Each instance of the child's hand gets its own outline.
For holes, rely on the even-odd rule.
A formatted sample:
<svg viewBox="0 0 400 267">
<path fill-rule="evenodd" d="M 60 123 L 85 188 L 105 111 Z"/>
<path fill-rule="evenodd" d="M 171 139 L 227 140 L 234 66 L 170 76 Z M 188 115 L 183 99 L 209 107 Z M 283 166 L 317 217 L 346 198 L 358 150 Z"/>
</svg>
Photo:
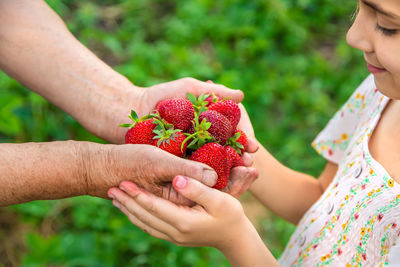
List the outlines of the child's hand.
<svg viewBox="0 0 400 267">
<path fill-rule="evenodd" d="M 243 130 L 246 134 L 248 138 L 248 147 L 246 151 L 250 153 L 255 153 L 258 149 L 258 143 L 257 143 L 253 127 L 247 112 L 244 106 L 240 102 L 239 107 L 241 111 L 241 118 L 237 127 L 238 129 Z"/>
<path fill-rule="evenodd" d="M 212 246 L 222 250 L 232 247 L 232 242 L 241 242 L 241 238 L 249 232 L 253 232 L 253 227 L 244 214 L 243 209 L 239 201 L 233 197 L 218 190 L 209 187 L 193 179 L 181 176 L 177 176 L 173 181 L 173 185 L 177 192 L 196 203 L 194 207 L 183 206 L 179 206 L 139 188 L 134 184 L 130 182 L 122 182 L 119 188 L 111 188 L 108 193 L 113 200 L 113 204 L 120 209 L 123 213 L 127 215 L 131 222 L 153 236 L 162 239 L 184 246 Z"/>
</svg>

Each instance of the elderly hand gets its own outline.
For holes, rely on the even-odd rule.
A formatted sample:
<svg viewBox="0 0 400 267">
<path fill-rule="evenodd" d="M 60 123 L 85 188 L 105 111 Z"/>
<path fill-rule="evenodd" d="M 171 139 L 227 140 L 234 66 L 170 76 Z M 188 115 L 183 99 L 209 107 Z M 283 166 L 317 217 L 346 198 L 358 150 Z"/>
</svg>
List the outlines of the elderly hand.
<svg viewBox="0 0 400 267">
<path fill-rule="evenodd" d="M 130 123 L 128 116 L 131 110 L 135 110 L 140 117 L 146 115 L 155 109 L 158 102 L 165 99 L 170 99 L 182 97 L 187 97 L 187 92 L 196 96 L 212 92 L 222 97 L 228 97 L 237 102 L 243 101 L 243 92 L 239 90 L 233 90 L 221 85 L 204 82 L 191 78 L 183 78 L 178 80 L 159 84 L 146 88 L 135 86 L 128 82 L 122 86 L 109 92 L 112 95 L 107 97 L 101 97 L 98 101 L 90 104 L 96 106 L 87 111 L 86 119 L 82 123 L 88 130 L 100 137 L 113 143 L 124 143 L 124 137 L 127 130 L 118 126 L 119 124 Z M 96 110 L 96 120 L 93 119 L 93 114 L 91 110 Z"/>
<path fill-rule="evenodd" d="M 216 183 L 217 176 L 214 170 L 210 167 L 201 163 L 183 159 L 175 156 L 156 147 L 145 145 L 105 145 L 93 143 L 80 142 L 81 158 L 81 168 L 83 172 L 81 176 L 86 178 L 87 194 L 105 198 L 107 197 L 107 190 L 112 187 L 117 186 L 123 181 L 133 181 L 141 187 L 154 194 L 177 203 L 185 202 L 172 192 L 172 188 L 170 184 L 174 177 L 181 174 L 190 176 L 208 186 L 212 186 Z"/>
<path fill-rule="evenodd" d="M 194 204 L 176 192 L 172 186 L 171 182 L 176 176 L 181 175 L 189 176 L 211 187 L 216 183 L 217 175 L 213 169 L 205 164 L 177 157 L 156 147 L 147 145 L 106 145 L 84 142 L 79 142 L 81 154 L 81 162 L 80 163 L 82 172 L 81 176 L 85 179 L 86 190 L 88 195 L 96 196 L 106 198 L 106 193 L 109 188 L 117 186 L 123 181 L 130 181 L 135 183 L 139 186 L 156 195 L 178 204 L 189 205 Z M 237 197 L 248 188 L 252 181 L 258 176 L 255 168 L 240 167 L 233 169 L 231 179 L 224 191 Z M 247 164 L 251 164 L 251 157 L 244 157 Z"/>
</svg>

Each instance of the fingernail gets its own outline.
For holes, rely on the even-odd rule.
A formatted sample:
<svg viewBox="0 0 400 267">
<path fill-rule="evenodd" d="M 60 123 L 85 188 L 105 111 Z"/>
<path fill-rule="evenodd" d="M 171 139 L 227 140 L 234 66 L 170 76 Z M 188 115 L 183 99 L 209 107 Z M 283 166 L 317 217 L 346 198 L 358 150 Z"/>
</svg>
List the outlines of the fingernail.
<svg viewBox="0 0 400 267">
<path fill-rule="evenodd" d="M 115 188 L 110 188 L 107 192 L 108 197 L 111 199 L 115 199 L 116 198 L 114 194 L 112 193 L 114 189 Z"/>
<path fill-rule="evenodd" d="M 208 186 L 214 186 L 218 178 L 216 172 L 212 170 L 204 170 L 203 175 L 203 183 Z"/>
<path fill-rule="evenodd" d="M 184 189 L 186 187 L 187 183 L 187 179 L 181 176 L 178 176 L 176 177 L 175 186 L 180 189 Z"/>
</svg>

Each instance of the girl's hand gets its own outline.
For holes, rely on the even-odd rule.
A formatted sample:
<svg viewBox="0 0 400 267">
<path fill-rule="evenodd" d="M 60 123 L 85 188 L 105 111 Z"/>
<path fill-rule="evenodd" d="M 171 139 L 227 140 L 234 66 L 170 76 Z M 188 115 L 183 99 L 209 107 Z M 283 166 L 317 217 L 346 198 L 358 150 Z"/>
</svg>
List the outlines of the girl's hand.
<svg viewBox="0 0 400 267">
<path fill-rule="evenodd" d="M 134 184 L 130 182 L 122 182 L 118 188 L 113 188 L 108 191 L 109 198 L 113 198 L 113 204 L 126 214 L 132 223 L 136 225 L 154 237 L 166 240 L 182 246 L 212 246 L 224 251 L 234 243 L 240 244 L 240 239 L 253 229 L 251 224 L 246 217 L 239 201 L 230 195 L 209 187 L 193 179 L 181 176 L 176 176 L 173 181 L 173 186 L 177 192 L 197 204 L 192 207 L 175 205 L 169 201 L 158 197 L 138 187 Z"/>
</svg>

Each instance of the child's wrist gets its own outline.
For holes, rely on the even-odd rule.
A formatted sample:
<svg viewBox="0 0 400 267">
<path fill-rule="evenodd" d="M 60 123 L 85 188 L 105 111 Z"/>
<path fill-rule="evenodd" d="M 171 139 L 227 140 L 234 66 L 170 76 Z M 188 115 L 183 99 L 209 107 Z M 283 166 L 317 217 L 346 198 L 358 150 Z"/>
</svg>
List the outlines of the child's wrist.
<svg viewBox="0 0 400 267">
<path fill-rule="evenodd" d="M 254 227 L 248 219 L 249 218 L 245 217 L 245 221 L 239 230 L 231 234 L 231 238 L 229 238 L 219 249 L 226 257 L 233 267 L 252 266 L 256 267 L 273 266 L 279 266 L 279 265 L 266 246 Z"/>
<path fill-rule="evenodd" d="M 219 244 L 215 247 L 219 250 L 229 259 L 233 257 L 239 253 L 243 246 L 246 246 L 253 242 L 259 238 L 260 238 L 256 230 L 247 217 L 243 216 L 242 221 L 238 227 L 235 227 L 234 231 L 230 232 L 228 237 L 226 238 Z"/>
</svg>

